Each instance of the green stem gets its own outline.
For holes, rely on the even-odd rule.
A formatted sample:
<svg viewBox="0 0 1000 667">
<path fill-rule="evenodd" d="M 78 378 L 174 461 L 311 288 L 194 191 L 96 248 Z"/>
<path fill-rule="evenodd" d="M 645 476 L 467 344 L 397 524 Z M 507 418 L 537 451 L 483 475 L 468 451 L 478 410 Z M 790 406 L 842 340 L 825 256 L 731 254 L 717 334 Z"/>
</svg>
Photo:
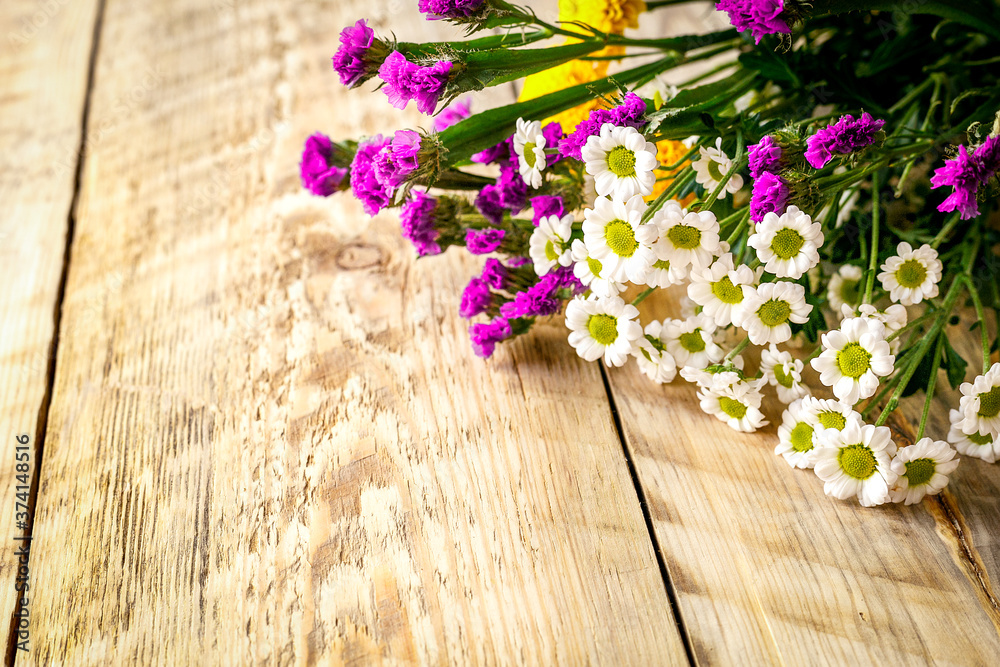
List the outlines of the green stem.
<svg viewBox="0 0 1000 667">
<path fill-rule="evenodd" d="M 632 300 L 631 305 L 636 306 L 644 300 L 658 288 L 655 287 L 650 287 L 640 293 Z"/>
<path fill-rule="evenodd" d="M 740 217 L 733 231 L 726 240 L 726 242 L 729 246 L 731 248 L 735 242 L 746 229 L 746 224 L 750 217 L 750 210 L 748 207 L 746 210 L 736 212 L 740 215 Z"/>
<path fill-rule="evenodd" d="M 656 212 L 662 207 L 665 202 L 673 197 L 683 189 L 696 175 L 693 169 L 688 169 L 682 174 L 676 177 L 669 187 L 655 199 L 653 203 L 648 207 L 641 218 L 641 223 L 648 222 Z"/>
<path fill-rule="evenodd" d="M 925 391 L 925 399 L 921 418 L 915 439 L 915 443 L 923 437 L 928 419 L 932 401 L 934 395 L 945 337 L 942 332 L 938 337 L 927 387 Z"/>
<path fill-rule="evenodd" d="M 744 338 L 735 348 L 728 353 L 724 359 L 724 364 L 728 363 L 745 349 L 750 343 L 749 338 Z"/>
<path fill-rule="evenodd" d="M 890 334 L 885 338 L 886 342 L 890 342 L 904 333 L 912 329 L 923 322 L 936 316 L 936 311 L 928 312 L 914 320 L 913 320 L 896 331 Z"/>
<path fill-rule="evenodd" d="M 960 221 L 960 215 L 958 211 L 955 211 L 948 217 L 944 226 L 931 242 L 930 245 L 935 251 L 939 246 L 947 237 Z"/>
<path fill-rule="evenodd" d="M 872 220 L 872 235 L 871 239 L 869 271 L 863 302 L 865 304 L 870 304 L 878 263 L 878 251 L 880 219 L 880 193 L 878 175 L 876 171 L 872 177 L 872 203 L 873 207 Z"/>
<path fill-rule="evenodd" d="M 985 314 L 978 290 L 973 284 L 971 276 L 967 275 L 965 281 L 977 315 L 978 324 L 981 332 L 981 345 L 983 361 L 983 375 L 990 369 L 990 347 Z"/>
</svg>

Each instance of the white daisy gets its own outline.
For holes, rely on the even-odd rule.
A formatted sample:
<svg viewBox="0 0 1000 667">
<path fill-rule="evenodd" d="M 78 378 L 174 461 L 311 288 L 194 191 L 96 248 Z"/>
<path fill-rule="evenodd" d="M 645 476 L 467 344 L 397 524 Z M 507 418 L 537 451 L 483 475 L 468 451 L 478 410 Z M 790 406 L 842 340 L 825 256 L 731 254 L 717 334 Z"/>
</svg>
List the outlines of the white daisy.
<svg viewBox="0 0 1000 667">
<path fill-rule="evenodd" d="M 712 335 L 715 329 L 715 322 L 701 314 L 684 320 L 672 319 L 664 320 L 661 336 L 667 350 L 674 358 L 679 367 L 692 366 L 700 368 L 716 363 L 724 357 L 724 352 L 714 341 Z"/>
<path fill-rule="evenodd" d="M 579 296 L 569 302 L 566 309 L 566 323 L 570 331 L 569 342 L 576 350 L 578 355 L 589 362 L 603 357 L 607 366 L 622 366 L 631 354 L 637 340 L 642 337 L 642 328 L 637 320 L 638 310 L 617 296 L 604 298 L 592 297 L 586 298 Z"/>
<path fill-rule="evenodd" d="M 661 321 L 653 321 L 646 326 L 643 337 L 638 340 L 638 344 L 633 352 L 641 372 L 655 382 L 661 384 L 672 382 L 677 371 L 675 360 L 666 349 L 664 342 L 660 337 L 663 329 Z"/>
<path fill-rule="evenodd" d="M 926 244 L 915 250 L 907 242 L 900 242 L 897 247 L 897 255 L 889 258 L 881 267 L 882 272 L 877 277 L 892 300 L 906 306 L 915 305 L 925 299 L 936 297 L 939 293 L 938 284 L 941 278 L 943 268 L 936 251 Z"/>
<path fill-rule="evenodd" d="M 638 283 L 647 286 L 664 288 L 673 285 L 681 285 L 687 277 L 689 266 L 684 266 L 676 267 L 668 260 L 657 259 L 647 270 L 644 276 Z"/>
<path fill-rule="evenodd" d="M 971 434 L 964 433 L 961 427 L 963 419 L 962 414 L 957 410 L 950 410 L 949 415 L 951 423 L 947 438 L 948 442 L 955 446 L 959 453 L 965 456 L 980 458 L 988 463 L 993 463 L 1000 459 L 1000 440 L 987 433 L 978 432 Z"/>
<path fill-rule="evenodd" d="M 571 240 L 573 217 L 571 213 L 560 218 L 554 215 L 541 218 L 538 226 L 533 232 L 529 240 L 529 254 L 534 264 L 535 273 L 539 276 L 544 275 L 558 266 L 568 266 L 572 263 Z"/>
<path fill-rule="evenodd" d="M 658 165 L 656 158 L 657 148 L 633 127 L 618 127 L 610 123 L 604 123 L 599 135 L 590 136 L 581 151 L 587 173 L 594 177 L 596 192 L 602 196 L 612 196 L 617 199 L 625 200 L 636 195 L 648 195 L 652 193 L 655 183 L 655 170 Z"/>
<path fill-rule="evenodd" d="M 714 214 L 709 211 L 693 212 L 683 209 L 676 201 L 670 200 L 653 215 L 652 222 L 658 230 L 658 237 L 653 247 L 658 259 L 670 261 L 671 265 L 680 268 L 690 265 L 697 268 L 702 268 L 710 265 L 714 256 L 720 252 L 719 233 L 719 224 Z"/>
<path fill-rule="evenodd" d="M 721 256 L 708 268 L 693 268 L 687 292 L 689 297 L 703 308 L 703 312 L 708 316 L 713 318 L 718 327 L 726 327 L 733 322 L 732 309 L 743 301 L 742 285 L 756 286 L 758 278 L 751 269 L 745 265 L 735 267 L 732 254 L 727 252 Z"/>
<path fill-rule="evenodd" d="M 853 317 L 860 317 L 875 320 L 885 325 L 885 334 L 886 338 L 904 327 L 908 320 L 908 315 L 905 307 L 899 304 L 893 304 L 887 307 L 885 311 L 881 311 L 871 304 L 861 304 L 856 309 L 846 304 L 841 306 L 842 319 Z M 895 355 L 903 341 L 897 337 L 889 341 L 890 351 Z"/>
<path fill-rule="evenodd" d="M 769 348 L 762 349 L 760 369 L 769 384 L 775 387 L 779 400 L 783 403 L 788 404 L 809 394 L 809 390 L 801 382 L 801 373 L 805 365 L 801 360 L 793 358 L 788 351 L 779 351 L 773 343 Z"/>
<path fill-rule="evenodd" d="M 759 408 L 763 397 L 760 391 L 764 379 L 730 381 L 729 375 L 737 375 L 724 373 L 715 377 L 713 385 L 709 387 L 703 387 L 699 392 L 700 405 L 703 411 L 726 423 L 735 430 L 742 432 L 753 432 L 767 423 Z"/>
<path fill-rule="evenodd" d="M 964 383 L 959 387 L 962 394 L 958 411 L 962 414 L 961 430 L 968 435 L 978 433 L 991 435 L 996 440 L 1000 435 L 1000 363 L 994 363 L 990 369 L 983 375 L 978 376 L 973 383 Z"/>
<path fill-rule="evenodd" d="M 737 382 L 741 377 L 733 371 L 725 371 L 719 370 L 711 372 L 705 368 L 701 368 L 689 365 L 681 367 L 679 371 L 680 375 L 687 381 L 697 385 L 698 387 L 703 388 L 712 386 L 715 377 L 724 373 L 731 373 Z M 727 367 L 732 366 L 742 371 L 744 367 L 744 361 L 742 356 L 738 355 L 729 360 Z"/>
<path fill-rule="evenodd" d="M 856 495 L 862 506 L 869 507 L 882 504 L 890 500 L 889 490 L 896 480 L 897 474 L 891 469 L 891 458 L 896 449 L 889 427 L 865 424 L 857 417 L 851 416 L 843 430 L 828 429 L 819 434 L 819 444 L 813 456 L 815 473 L 825 482 L 824 488 L 825 494 L 844 500 Z"/>
<path fill-rule="evenodd" d="M 539 121 L 528 122 L 519 117 L 516 122 L 516 131 L 513 138 L 514 150 L 518 157 L 519 173 L 526 184 L 535 189 L 540 188 L 542 184 L 542 172 L 547 166 L 545 151 L 546 141 Z"/>
<path fill-rule="evenodd" d="M 713 192 L 725 175 L 732 168 L 732 161 L 723 151 L 721 146 L 722 138 L 718 137 L 714 148 L 699 147 L 700 157 L 690 165 L 696 170 L 696 182 L 704 187 L 706 191 Z M 728 181 L 724 189 L 733 195 L 743 187 L 743 177 L 736 172 Z"/>
<path fill-rule="evenodd" d="M 733 323 L 747 331 L 750 341 L 756 345 L 786 342 L 791 336 L 790 323 L 804 324 L 807 320 L 813 307 L 805 302 L 805 289 L 800 284 L 784 281 L 764 283 L 755 288 L 751 285 L 743 285 L 744 299 L 733 311 Z"/>
<path fill-rule="evenodd" d="M 589 256 L 586 246 L 582 240 L 574 239 L 571 246 L 571 256 L 574 263 L 574 275 L 596 295 L 602 297 L 615 296 L 625 289 L 625 285 L 607 280 L 601 276 L 603 267 L 600 261 Z"/>
<path fill-rule="evenodd" d="M 797 279 L 819 263 L 818 248 L 822 246 L 824 239 L 820 223 L 814 223 L 809 215 L 792 205 L 780 216 L 772 212 L 767 213 L 747 241 L 748 245 L 754 248 L 766 271 L 779 277 Z"/>
<path fill-rule="evenodd" d="M 827 297 L 831 308 L 838 312 L 846 305 L 855 309 L 861 301 L 861 280 L 863 276 L 862 268 L 854 265 L 844 264 L 839 267 L 838 271 L 831 276 L 827 291 Z"/>
<path fill-rule="evenodd" d="M 832 330 L 822 336 L 821 341 L 824 351 L 810 363 L 820 375 L 820 380 L 824 385 L 832 387 L 833 393 L 842 401 L 852 405 L 873 395 L 879 386 L 879 377 L 885 377 L 893 371 L 895 358 L 885 340 L 885 326 L 877 320 L 857 317 L 843 320 L 840 329 Z"/>
<path fill-rule="evenodd" d="M 956 452 L 945 441 L 935 441 L 926 436 L 914 444 L 900 449 L 891 462 L 891 470 L 898 476 L 890 492 L 892 502 L 903 502 L 907 505 L 915 504 L 928 495 L 936 495 L 949 483 L 949 476 L 957 467 L 960 461 L 956 457 Z"/>
<path fill-rule="evenodd" d="M 775 449 L 775 454 L 783 456 L 791 466 L 801 468 L 812 468 L 815 448 L 818 444 L 817 435 L 826 429 L 842 430 L 853 415 L 860 420 L 861 416 L 850 407 L 834 400 L 807 396 L 793 402 L 783 414 L 783 423 L 778 428 L 779 444 Z"/>
<path fill-rule="evenodd" d="M 626 200 L 614 200 L 603 197 L 596 198 L 593 208 L 585 210 L 585 220 L 582 226 L 585 242 L 589 256 L 601 262 L 601 277 L 620 283 L 626 281 L 639 282 L 657 258 L 651 246 L 657 237 L 657 228 L 653 224 L 641 224 L 641 218 L 647 207 L 641 196 L 636 195 Z"/>
</svg>

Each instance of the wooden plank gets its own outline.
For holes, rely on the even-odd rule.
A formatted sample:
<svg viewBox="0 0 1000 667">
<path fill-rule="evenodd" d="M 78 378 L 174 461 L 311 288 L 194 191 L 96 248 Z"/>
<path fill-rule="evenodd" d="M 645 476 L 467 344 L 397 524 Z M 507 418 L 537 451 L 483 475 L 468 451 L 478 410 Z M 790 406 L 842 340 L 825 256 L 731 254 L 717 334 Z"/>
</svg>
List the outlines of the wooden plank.
<svg viewBox="0 0 1000 667">
<path fill-rule="evenodd" d="M 948 526 L 943 525 L 933 505 L 897 506 L 869 509 L 824 497 L 822 482 L 810 471 L 795 471 L 774 455 L 775 425 L 751 435 L 738 434 L 700 410 L 694 386 L 680 380 L 663 387 L 654 386 L 632 366 L 610 372 L 610 381 L 632 455 L 698 664 L 993 664 L 1000 651 L 996 610 L 983 602 L 988 580 L 974 578 Z M 680 310 L 668 297 L 644 302 L 644 318 L 665 317 Z M 984 527 L 995 496 L 983 500 L 975 496 L 963 502 L 979 503 Z M 771 403 L 765 412 L 773 425 L 780 416 L 780 407 Z M 986 472 L 996 484 L 996 467 Z"/>
<path fill-rule="evenodd" d="M 4 453 L 0 460 L 0 537 L 0 644 L 5 651 L 11 644 L 12 616 L 16 606 L 15 585 L 20 558 L 14 554 L 24 544 L 11 538 L 28 533 L 26 512 L 15 504 L 15 494 L 24 491 L 16 475 L 27 474 L 34 480 L 38 453 L 37 448 L 49 379 L 55 314 L 65 252 L 65 241 L 72 198 L 95 16 L 97 3 L 92 0 L 70 3 L 40 3 L 30 0 L 6 0 L 0 13 L 0 76 L 4 82 L 0 102 L 0 264 L 0 436 Z M 15 461 L 16 436 L 28 435 L 30 461 Z"/>
<path fill-rule="evenodd" d="M 97 146 L 85 164 L 79 221 L 65 301 L 66 321 L 74 321 L 115 271 L 122 274 L 120 295 L 62 335 L 36 526 L 34 661 L 44 664 L 446 663 L 688 664 L 596 367 L 583 365 L 565 345 L 562 327 L 545 328 L 527 345 L 514 345 L 488 365 L 472 357 L 457 309 L 461 288 L 478 263 L 458 254 L 415 263 L 390 213 L 367 224 L 351 199 L 316 200 L 301 192 L 296 169 L 301 143 L 314 128 L 349 137 L 415 123 L 416 113 L 392 113 L 380 94 L 346 92 L 337 83 L 328 63 L 342 25 L 367 14 L 381 32 L 439 34 L 446 26 L 420 20 L 412 2 L 379 9 L 359 0 L 297 3 L 110 0 L 92 101 L 95 123 L 153 66 L 162 68 L 161 79 L 115 136 Z"/>
</svg>

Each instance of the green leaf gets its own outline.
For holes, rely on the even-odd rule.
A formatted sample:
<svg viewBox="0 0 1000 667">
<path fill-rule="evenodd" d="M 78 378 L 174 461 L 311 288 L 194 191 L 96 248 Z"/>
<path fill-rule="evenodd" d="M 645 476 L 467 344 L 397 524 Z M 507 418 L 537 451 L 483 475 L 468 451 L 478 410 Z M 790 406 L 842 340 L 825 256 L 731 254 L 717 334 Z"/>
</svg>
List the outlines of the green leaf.
<svg viewBox="0 0 1000 667">
<path fill-rule="evenodd" d="M 718 111 L 750 89 L 758 75 L 755 70 L 742 70 L 721 80 L 683 91 L 666 103 L 657 111 L 648 115 L 650 122 L 649 131 L 654 131 L 667 124 L 671 129 L 670 135 L 685 136 L 684 132 L 692 128 L 696 134 L 704 124 L 701 119 L 701 114 Z"/>
</svg>

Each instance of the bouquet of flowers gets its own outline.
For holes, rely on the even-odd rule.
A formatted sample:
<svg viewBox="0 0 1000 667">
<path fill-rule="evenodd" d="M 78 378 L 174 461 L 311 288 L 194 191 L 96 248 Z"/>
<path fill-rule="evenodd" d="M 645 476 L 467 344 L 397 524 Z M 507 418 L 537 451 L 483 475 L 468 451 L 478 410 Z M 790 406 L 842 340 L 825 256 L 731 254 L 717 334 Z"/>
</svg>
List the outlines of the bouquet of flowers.
<svg viewBox="0 0 1000 667">
<path fill-rule="evenodd" d="M 998 343 L 989 336 L 985 312 L 1000 313 L 1000 236 L 994 223 L 1000 164 L 1000 9 L 994 0 L 812 0 L 719 0 L 733 28 L 709 33 L 657 38 L 625 37 L 642 15 L 686 0 L 560 0 L 560 21 L 552 23 L 503 0 L 418 0 L 428 19 L 449 21 L 465 31 L 466 40 L 412 44 L 377 35 L 364 19 L 344 29 L 332 65 L 344 85 L 354 88 L 373 78 L 395 108 L 412 102 L 433 119 L 431 128 L 336 142 L 319 133 L 307 138 L 301 164 L 302 182 L 316 196 L 350 190 L 370 215 L 398 206 L 403 234 L 422 258 L 457 246 L 486 260 L 463 292 L 458 316 L 477 320 L 468 329 L 475 354 L 490 358 L 497 344 L 529 333 L 537 319 L 564 312 L 569 343 L 583 359 L 618 367 L 632 360 L 655 383 L 687 380 L 697 385 L 702 409 L 740 431 L 754 431 L 766 423 L 760 408 L 765 389 L 786 404 L 775 450 L 793 468 L 813 469 L 829 495 L 871 506 L 889 502 L 913 503 L 944 488 L 961 454 L 994 462 L 1000 455 L 1000 363 L 989 363 Z M 940 370 L 963 395 L 943 440 L 924 435 Z M 896 437 L 885 423 L 904 397 L 922 391 L 925 408 L 914 439 Z M 463 94 L 522 79 L 519 102 L 474 114 Z M 965 359 L 951 346 L 945 327 L 974 309 L 982 359 Z M 644 323 L 638 305 L 654 291 L 667 288 L 687 292 L 677 317 Z M 816 398 L 802 380 L 809 365 L 834 398 Z M 759 369 L 751 373 L 742 356 L 749 345 L 759 347 Z M 983 373 L 964 383 L 970 362 Z"/>
</svg>

